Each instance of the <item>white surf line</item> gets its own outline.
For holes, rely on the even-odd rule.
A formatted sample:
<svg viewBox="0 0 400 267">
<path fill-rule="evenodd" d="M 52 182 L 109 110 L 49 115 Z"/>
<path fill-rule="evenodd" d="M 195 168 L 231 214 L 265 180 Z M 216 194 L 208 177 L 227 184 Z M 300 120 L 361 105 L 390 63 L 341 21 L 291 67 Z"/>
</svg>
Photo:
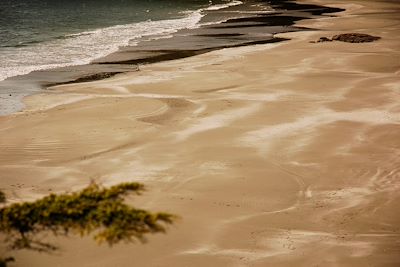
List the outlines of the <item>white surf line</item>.
<svg viewBox="0 0 400 267">
<path fill-rule="evenodd" d="M 230 124 L 237 120 L 247 116 L 257 111 L 261 108 L 261 103 L 256 103 L 245 107 L 232 110 L 222 113 L 218 113 L 214 115 L 201 118 L 191 126 L 190 126 L 184 130 L 180 131 L 176 133 L 176 141 L 183 141 L 195 134 L 203 132 L 214 129 L 220 128 Z"/>
<path fill-rule="evenodd" d="M 203 10 L 214 11 L 227 8 L 229 7 L 243 4 L 243 2 L 242 1 L 234 0 L 229 2 L 228 2 L 224 4 L 220 4 L 212 5 L 206 8 L 202 9 Z M 212 3 L 212 1 L 209 2 Z"/>
<path fill-rule="evenodd" d="M 245 146 L 256 147 L 261 154 L 266 154 L 270 145 L 274 140 L 279 139 L 300 133 L 300 131 L 308 130 L 312 130 L 317 127 L 338 121 L 349 121 L 374 124 L 400 124 L 400 113 L 391 113 L 386 111 L 370 109 L 366 109 L 349 112 L 338 112 L 327 109 L 320 109 L 315 111 L 310 115 L 306 117 L 303 117 L 293 122 L 290 122 L 264 127 L 258 130 L 249 132 L 244 136 L 238 140 L 241 145 Z"/>
</svg>

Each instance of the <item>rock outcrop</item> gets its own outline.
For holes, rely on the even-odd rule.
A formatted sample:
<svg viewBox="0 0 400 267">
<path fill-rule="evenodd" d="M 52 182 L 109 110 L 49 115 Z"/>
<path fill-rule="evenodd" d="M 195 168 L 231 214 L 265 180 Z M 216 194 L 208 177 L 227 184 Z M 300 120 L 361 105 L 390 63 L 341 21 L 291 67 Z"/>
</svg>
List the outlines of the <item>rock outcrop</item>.
<svg viewBox="0 0 400 267">
<path fill-rule="evenodd" d="M 381 37 L 369 35 L 370 34 L 352 33 L 344 33 L 346 34 L 341 34 L 333 36 L 332 38 L 324 37 L 320 37 L 318 41 L 311 41 L 311 43 L 322 42 L 326 42 L 337 41 L 353 43 L 357 43 L 372 42 L 381 39 Z"/>
</svg>

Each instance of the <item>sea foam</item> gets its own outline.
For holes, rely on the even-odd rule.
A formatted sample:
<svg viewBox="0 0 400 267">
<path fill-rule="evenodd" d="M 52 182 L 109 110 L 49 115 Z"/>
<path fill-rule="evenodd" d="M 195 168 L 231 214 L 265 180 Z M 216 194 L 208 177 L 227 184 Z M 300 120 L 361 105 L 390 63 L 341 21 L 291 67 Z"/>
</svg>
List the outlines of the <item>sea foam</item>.
<svg viewBox="0 0 400 267">
<path fill-rule="evenodd" d="M 181 29 L 198 27 L 205 10 L 218 10 L 243 3 L 239 1 L 233 1 L 225 4 L 212 5 L 208 7 L 193 11 L 187 12 L 182 18 L 153 21 L 149 20 L 131 24 L 119 25 L 88 31 L 73 34 L 69 34 L 50 41 L 14 47 L 3 47 L 0 54 L 0 81 L 4 80 L 10 77 L 26 74 L 32 71 L 50 69 L 60 67 L 87 64 L 95 59 L 100 58 L 116 51 L 121 47 L 129 45 L 135 45 L 142 37 L 156 36 L 159 38 L 163 38 Z"/>
</svg>

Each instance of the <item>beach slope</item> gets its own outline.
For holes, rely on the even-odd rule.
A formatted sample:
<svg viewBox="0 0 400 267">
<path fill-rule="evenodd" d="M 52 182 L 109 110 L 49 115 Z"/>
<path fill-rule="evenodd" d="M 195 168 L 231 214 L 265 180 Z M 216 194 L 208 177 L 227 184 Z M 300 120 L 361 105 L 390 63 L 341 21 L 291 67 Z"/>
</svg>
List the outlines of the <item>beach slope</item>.
<svg viewBox="0 0 400 267">
<path fill-rule="evenodd" d="M 107 185 L 128 181 L 143 182 L 149 190 L 133 202 L 137 207 L 170 212 L 182 217 L 165 235 L 152 236 L 146 244 L 124 244 L 113 247 L 98 246 L 89 238 L 47 238 L 61 246 L 62 250 L 52 255 L 24 251 L 12 253 L 18 261 L 12 266 L 120 266 L 342 266 L 400 266 L 400 206 L 400 79 L 400 6 L 396 1 L 312 0 L 299 2 L 341 7 L 347 10 L 331 17 L 300 21 L 297 25 L 321 30 L 279 34 L 292 40 L 281 43 L 224 49 L 188 58 L 143 66 L 140 71 L 94 82 L 57 86 L 43 93 L 25 98 L 26 109 L 22 112 L 0 118 L 0 186 L 11 201 L 32 200 L 50 193 L 83 188 L 92 178 Z M 319 38 L 347 32 L 367 33 L 383 38 L 375 42 L 358 44 L 341 42 L 309 43 Z"/>
</svg>

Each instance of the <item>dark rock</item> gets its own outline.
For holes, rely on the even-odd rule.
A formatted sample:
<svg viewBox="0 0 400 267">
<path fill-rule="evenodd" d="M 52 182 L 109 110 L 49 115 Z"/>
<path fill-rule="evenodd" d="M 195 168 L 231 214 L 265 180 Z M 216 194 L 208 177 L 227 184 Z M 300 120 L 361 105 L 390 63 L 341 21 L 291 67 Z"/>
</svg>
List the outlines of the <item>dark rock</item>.
<svg viewBox="0 0 400 267">
<path fill-rule="evenodd" d="M 333 36 L 332 40 L 345 42 L 356 43 L 372 42 L 380 39 L 381 37 L 374 36 L 366 34 L 356 33 L 348 33 L 344 34 L 341 34 Z"/>
<path fill-rule="evenodd" d="M 105 72 L 97 73 L 81 77 L 74 80 L 62 82 L 54 83 L 49 83 L 45 85 L 48 87 L 62 85 L 75 83 L 79 83 L 96 81 L 108 78 L 110 78 L 118 74 L 122 73 L 123 72 L 119 72 L 115 71 L 117 72 Z M 137 70 L 139 70 L 138 68 L 137 66 Z"/>
<path fill-rule="evenodd" d="M 122 73 L 120 72 L 104 72 L 100 73 L 97 73 L 90 75 L 82 77 L 79 78 L 73 81 L 73 83 L 88 82 L 100 80 L 113 77 L 114 76 L 117 74 Z"/>
<path fill-rule="evenodd" d="M 316 42 L 330 42 L 333 40 L 328 38 L 329 37 L 320 37 L 320 39 Z"/>
</svg>

